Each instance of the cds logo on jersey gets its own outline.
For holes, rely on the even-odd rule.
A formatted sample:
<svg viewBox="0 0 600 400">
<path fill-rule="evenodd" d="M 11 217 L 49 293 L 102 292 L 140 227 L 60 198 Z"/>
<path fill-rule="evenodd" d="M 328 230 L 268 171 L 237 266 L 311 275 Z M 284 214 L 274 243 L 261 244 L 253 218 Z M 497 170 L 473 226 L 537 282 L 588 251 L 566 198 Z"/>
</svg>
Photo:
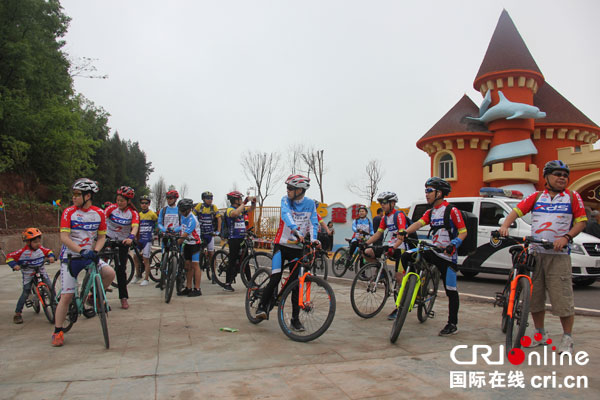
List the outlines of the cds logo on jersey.
<svg viewBox="0 0 600 400">
<path fill-rule="evenodd" d="M 536 208 L 535 206 L 534 211 L 538 211 L 550 213 L 571 213 L 571 205 L 569 204 L 555 204 L 537 203 Z"/>
<path fill-rule="evenodd" d="M 117 216 L 113 214 L 110 215 L 110 220 L 115 223 L 119 225 L 130 225 L 131 223 L 131 219 L 129 218 L 122 218 Z"/>
<path fill-rule="evenodd" d="M 80 230 L 93 231 L 98 230 L 100 223 L 98 222 L 85 223 L 83 222 L 72 221 L 71 224 L 71 228 L 76 230 Z"/>
</svg>

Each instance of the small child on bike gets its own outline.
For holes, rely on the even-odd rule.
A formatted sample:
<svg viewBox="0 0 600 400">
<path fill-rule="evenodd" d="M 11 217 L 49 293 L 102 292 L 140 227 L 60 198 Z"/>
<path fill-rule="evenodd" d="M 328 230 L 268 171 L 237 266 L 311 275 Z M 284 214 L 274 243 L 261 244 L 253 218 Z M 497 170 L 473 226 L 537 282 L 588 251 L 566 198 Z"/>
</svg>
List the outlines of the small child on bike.
<svg viewBox="0 0 600 400">
<path fill-rule="evenodd" d="M 22 249 L 9 253 L 6 260 L 8 265 L 15 271 L 22 271 L 23 287 L 22 293 L 18 301 L 13 319 L 14 324 L 23 324 L 22 311 L 26 301 L 31 291 L 32 282 L 35 271 L 32 267 L 38 267 L 45 283 L 52 288 L 52 284 L 43 266 L 46 258 L 52 263 L 55 261 L 55 257 L 51 249 L 46 248 L 41 245 L 42 232 L 36 228 L 28 228 L 22 233 L 23 241 L 27 243 Z"/>
<path fill-rule="evenodd" d="M 350 243 L 349 254 L 346 264 L 349 267 L 352 261 L 352 256 L 356 250 L 359 244 L 359 241 L 365 240 L 374 234 L 372 222 L 367 218 L 368 212 L 366 205 L 360 205 L 358 208 L 358 217 L 354 220 L 352 225 L 352 229 L 354 233 L 352 239 Z M 362 256 L 361 258 L 361 267 L 362 265 Z"/>
</svg>

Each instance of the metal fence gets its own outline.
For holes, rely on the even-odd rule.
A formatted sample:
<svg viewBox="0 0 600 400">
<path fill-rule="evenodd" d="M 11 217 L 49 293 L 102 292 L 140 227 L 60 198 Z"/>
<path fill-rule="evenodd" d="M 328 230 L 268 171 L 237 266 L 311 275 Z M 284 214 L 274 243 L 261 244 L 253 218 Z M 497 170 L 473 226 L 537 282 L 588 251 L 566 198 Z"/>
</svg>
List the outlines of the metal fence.
<svg viewBox="0 0 600 400">
<path fill-rule="evenodd" d="M 271 241 L 275 238 L 279 225 L 281 212 L 280 207 L 268 206 L 263 206 L 262 209 L 258 208 L 254 211 L 254 224 L 257 235 L 262 239 Z"/>
</svg>

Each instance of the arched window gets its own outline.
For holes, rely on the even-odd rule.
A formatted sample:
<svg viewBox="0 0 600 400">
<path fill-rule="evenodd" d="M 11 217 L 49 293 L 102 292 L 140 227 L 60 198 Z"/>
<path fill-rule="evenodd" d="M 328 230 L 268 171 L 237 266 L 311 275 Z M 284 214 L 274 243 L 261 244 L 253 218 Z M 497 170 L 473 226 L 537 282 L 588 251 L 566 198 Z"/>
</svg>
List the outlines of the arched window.
<svg viewBox="0 0 600 400">
<path fill-rule="evenodd" d="M 438 176 L 444 179 L 450 179 L 455 178 L 454 173 L 454 161 L 452 155 L 446 152 L 439 160 L 438 172 L 439 174 Z"/>
</svg>

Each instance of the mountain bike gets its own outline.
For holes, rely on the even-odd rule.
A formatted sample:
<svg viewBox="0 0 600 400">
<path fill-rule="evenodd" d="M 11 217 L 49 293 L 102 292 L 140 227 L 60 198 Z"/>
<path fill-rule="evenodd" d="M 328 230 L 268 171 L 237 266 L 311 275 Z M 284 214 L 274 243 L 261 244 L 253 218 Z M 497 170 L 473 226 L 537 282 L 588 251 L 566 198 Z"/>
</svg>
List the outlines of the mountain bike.
<svg viewBox="0 0 600 400">
<path fill-rule="evenodd" d="M 119 240 L 115 240 L 107 238 L 102 250 L 102 260 L 112 267 L 114 269 L 116 268 L 116 264 L 115 260 L 119 257 L 119 249 L 123 247 L 133 247 L 138 257 L 143 260 L 139 252 L 133 242 L 130 246 L 125 245 Z M 128 254 L 126 263 L 125 268 L 125 274 L 127 278 L 126 282 L 129 284 L 134 276 L 135 270 L 134 262 L 132 256 Z M 111 284 L 112 287 L 117 288 L 118 286 L 116 278 Z"/>
<path fill-rule="evenodd" d="M 277 315 L 280 327 L 286 336 L 295 341 L 304 342 L 312 341 L 326 332 L 333 320 L 336 308 L 336 300 L 332 287 L 323 279 L 311 274 L 310 270 L 316 256 L 315 248 L 307 243 L 303 248 L 303 256 L 288 263 L 282 267 L 282 271 L 291 267 L 291 273 L 287 276 L 282 276 L 282 283 L 277 287 L 268 303 L 267 320 L 270 311 L 276 306 L 278 307 Z M 245 297 L 245 307 L 247 317 L 251 323 L 257 324 L 263 320 L 256 317 L 256 312 L 266 287 L 271 278 L 271 270 L 267 268 L 259 268 L 252 278 Z M 294 313 L 295 306 L 299 312 L 298 319 L 305 327 L 304 331 L 297 331 L 292 328 L 290 322 Z M 299 267 L 298 279 L 290 282 L 290 278 Z M 292 301 L 295 290 L 298 294 L 298 299 Z M 298 304 L 293 304 L 296 300 Z"/>
<path fill-rule="evenodd" d="M 151 252 L 150 261 L 150 270 L 149 277 L 152 281 L 156 282 L 160 282 L 161 274 L 162 249 L 158 249 Z"/>
<path fill-rule="evenodd" d="M 356 248 L 353 254 L 349 254 L 349 247 L 342 247 L 337 250 L 334 254 L 332 260 L 332 270 L 333 274 L 337 277 L 341 277 L 349 270 L 357 272 L 364 263 L 362 255 L 359 249 L 360 245 L 356 247 Z M 358 239 L 359 243 L 363 243 L 366 239 Z M 349 243 L 353 240 L 346 238 L 345 240 Z"/>
<path fill-rule="evenodd" d="M 246 288 L 249 287 L 250 281 L 254 273 L 260 268 L 271 269 L 272 254 L 255 250 L 253 239 L 257 238 L 251 227 L 247 231 L 241 247 L 240 256 L 238 260 L 241 279 Z M 213 270 L 212 278 L 214 282 L 224 288 L 226 284 L 226 276 L 229 260 L 229 253 L 225 250 L 219 250 L 214 253 L 212 266 Z"/>
<path fill-rule="evenodd" d="M 529 236 L 523 238 L 510 236 L 506 237 L 500 236 L 499 231 L 492 231 L 492 240 L 506 241 L 516 244 L 509 249 L 512 260 L 512 268 L 502 292 L 497 292 L 494 306 L 502 307 L 501 329 L 506 335 L 506 355 L 513 349 L 521 347 L 521 339 L 525 333 L 528 323 L 529 310 L 532 291 L 533 290 L 532 279 L 535 268 L 535 253 L 529 251 L 530 244 L 539 244 L 546 249 L 553 249 L 553 243 L 546 240 L 539 240 Z"/>
<path fill-rule="evenodd" d="M 77 320 L 79 315 L 83 315 L 89 318 L 98 315 L 100 320 L 106 349 L 109 349 L 109 334 L 107 320 L 107 312 L 110 311 L 100 273 L 97 266 L 97 262 L 92 261 L 85 267 L 86 273 L 80 288 L 79 292 L 76 290 L 68 309 L 66 318 L 63 324 L 63 328 L 64 332 L 68 332 Z M 92 296 L 93 309 L 87 309 L 84 307 L 90 293 Z M 72 260 L 82 259 L 69 256 L 67 261 L 69 274 L 71 271 L 71 266 Z M 58 304 L 61 294 L 61 289 L 57 290 L 55 286 L 56 298 L 56 304 Z M 98 259 L 105 255 L 100 252 Z"/>
<path fill-rule="evenodd" d="M 27 308 L 32 307 L 36 313 L 39 313 L 42 308 L 49 323 L 54 323 L 55 312 L 57 303 L 56 303 L 53 289 L 48 286 L 43 280 L 40 270 L 43 266 L 27 266 L 27 270 L 33 269 L 33 276 L 31 284 L 31 290 L 28 298 L 25 304 Z"/>
<path fill-rule="evenodd" d="M 315 276 L 319 276 L 326 280 L 328 275 L 328 267 L 329 261 L 328 252 L 321 248 L 316 249 L 316 254 L 311 270 Z"/>
<path fill-rule="evenodd" d="M 162 236 L 166 239 L 166 243 L 161 262 L 161 283 L 165 290 L 165 303 L 169 303 L 172 297 L 173 292 L 177 282 L 177 291 L 180 292 L 185 284 L 185 270 L 183 257 L 180 250 L 177 240 L 184 238 L 176 234 L 167 232 Z"/>
<path fill-rule="evenodd" d="M 418 318 L 420 322 L 424 322 L 429 318 L 434 317 L 433 308 L 437 295 L 440 273 L 437 267 L 428 263 L 422 254 L 426 251 L 434 251 L 438 253 L 443 253 L 446 249 L 431 244 L 421 240 L 417 240 L 405 237 L 405 241 L 417 247 L 405 251 L 412 257 L 405 268 L 405 273 L 400 286 L 396 300 L 397 313 L 391 331 L 390 338 L 391 344 L 396 342 L 405 321 L 408 312 L 412 310 L 416 303 L 418 306 Z"/>
</svg>

